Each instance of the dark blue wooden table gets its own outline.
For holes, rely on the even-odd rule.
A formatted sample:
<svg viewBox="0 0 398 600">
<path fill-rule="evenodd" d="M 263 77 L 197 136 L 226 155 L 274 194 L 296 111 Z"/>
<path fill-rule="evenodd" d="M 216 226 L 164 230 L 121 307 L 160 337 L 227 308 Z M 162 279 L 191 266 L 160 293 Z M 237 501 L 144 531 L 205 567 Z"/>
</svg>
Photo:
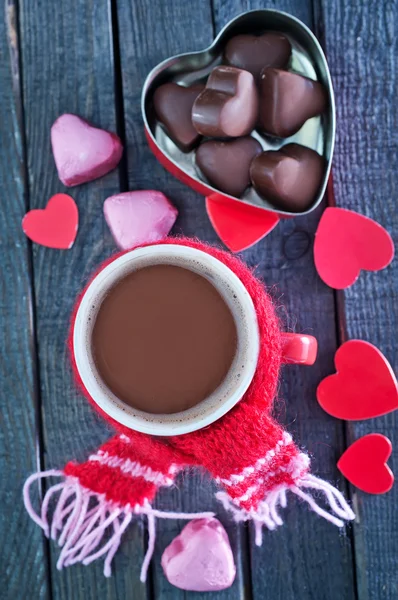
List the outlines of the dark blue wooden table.
<svg viewBox="0 0 398 600">
<path fill-rule="evenodd" d="M 1 325 L 0 502 L 0 597 L 9 600 L 79 600 L 216 598 L 227 600 L 373 600 L 398 598 L 398 485 L 387 496 L 369 496 L 349 487 L 336 470 L 336 461 L 350 442 L 363 434 L 376 431 L 389 435 L 394 446 L 391 466 L 397 465 L 398 413 L 350 425 L 327 416 L 316 403 L 315 392 L 319 380 L 333 371 L 333 354 L 341 342 L 349 338 L 365 339 L 377 345 L 396 368 L 398 364 L 397 342 L 398 262 L 378 274 L 363 273 L 356 285 L 342 294 L 325 287 L 315 272 L 312 253 L 313 236 L 326 203 L 356 210 L 378 220 L 397 240 L 398 146 L 398 9 L 397 0 L 282 0 L 265 3 L 253 0 L 58 0 L 6 0 L 0 23 L 0 233 L 1 262 L 0 313 Z M 359 518 L 343 532 L 291 501 L 284 528 L 265 534 L 262 549 L 254 546 L 252 529 L 234 525 L 214 500 L 212 485 L 199 474 L 186 477 L 177 488 L 159 495 L 158 508 L 180 510 L 216 509 L 233 543 L 238 572 L 233 587 L 217 594 L 188 594 L 169 586 L 162 573 L 160 559 L 163 549 L 181 529 L 182 522 L 161 521 L 148 585 L 139 584 L 139 572 L 146 544 L 146 532 L 141 522 L 130 526 L 114 562 L 114 576 L 104 579 L 101 562 L 56 571 L 57 549 L 29 519 L 22 504 L 21 491 L 26 476 L 39 468 L 62 467 L 68 458 L 83 459 L 110 435 L 105 423 L 96 416 L 74 386 L 65 343 L 71 310 L 78 292 L 94 268 L 115 249 L 101 210 L 104 199 L 120 190 L 153 188 L 165 191 L 181 212 L 174 231 L 216 243 L 217 238 L 206 216 L 203 198 L 176 181 L 156 162 L 145 142 L 140 113 L 140 91 L 148 70 L 172 54 L 206 47 L 225 23 L 244 10 L 266 7 L 285 10 L 302 19 L 318 35 L 327 55 L 336 92 L 338 126 L 332 183 L 322 207 L 310 216 L 284 221 L 262 242 L 242 254 L 269 286 L 274 286 L 285 327 L 315 334 L 320 342 L 319 359 L 313 368 L 289 367 L 284 373 L 278 413 L 300 444 L 312 454 L 314 472 L 336 483 L 351 498 Z M 119 169 L 94 182 L 73 189 L 80 211 L 80 229 L 76 245 L 66 253 L 30 244 L 21 231 L 21 220 L 27 209 L 43 207 L 52 194 L 65 190 L 56 175 L 49 139 L 50 124 L 63 112 L 78 113 L 103 128 L 119 131 L 127 149 Z"/>
</svg>

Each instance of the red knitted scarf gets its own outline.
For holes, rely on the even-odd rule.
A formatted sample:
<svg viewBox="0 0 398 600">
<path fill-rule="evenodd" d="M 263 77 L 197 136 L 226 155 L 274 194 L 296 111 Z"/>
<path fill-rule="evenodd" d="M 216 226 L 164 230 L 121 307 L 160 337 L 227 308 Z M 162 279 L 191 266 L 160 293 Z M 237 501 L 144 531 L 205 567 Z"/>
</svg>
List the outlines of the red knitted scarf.
<svg viewBox="0 0 398 600">
<path fill-rule="evenodd" d="M 290 435 L 275 422 L 270 414 L 277 386 L 281 360 L 281 333 L 271 300 L 262 284 L 239 259 L 225 252 L 196 241 L 184 239 L 171 239 L 160 242 L 190 246 L 209 253 L 229 267 L 240 279 L 250 294 L 256 310 L 260 334 L 260 353 L 256 372 L 250 386 L 241 401 L 223 417 L 206 428 L 184 435 L 167 438 L 156 438 L 132 430 L 110 419 L 90 397 L 78 375 L 72 350 L 72 362 L 77 380 L 83 392 L 97 410 L 114 426 L 118 433 L 84 463 L 69 462 L 62 471 L 51 471 L 35 474 L 28 478 L 24 488 L 25 505 L 30 515 L 49 537 L 57 539 L 62 548 L 57 565 L 58 569 L 79 562 L 87 565 L 100 556 L 105 556 L 104 575 L 110 576 L 111 563 L 124 531 L 135 516 L 144 514 L 148 518 L 149 545 L 140 576 L 144 582 L 153 551 L 155 532 L 155 518 L 191 518 L 210 514 L 163 513 L 152 508 L 151 504 L 159 488 L 172 485 L 178 473 L 187 466 L 203 467 L 213 476 L 221 488 L 216 496 L 232 514 L 235 521 L 252 520 L 256 527 L 256 544 L 261 545 L 263 525 L 272 530 L 283 523 L 278 509 L 286 506 L 286 492 L 291 492 L 307 502 L 313 510 L 339 527 L 355 517 L 341 493 L 328 483 L 309 474 L 309 457 L 297 449 Z M 29 497 L 30 485 L 34 480 L 47 476 L 62 476 L 63 480 L 48 489 L 43 500 L 40 516 L 34 510 Z M 324 510 L 309 493 L 309 489 L 322 492 L 331 512 Z M 103 265 L 100 270 L 117 258 L 119 254 Z M 72 331 L 78 304 L 72 320 Z"/>
</svg>

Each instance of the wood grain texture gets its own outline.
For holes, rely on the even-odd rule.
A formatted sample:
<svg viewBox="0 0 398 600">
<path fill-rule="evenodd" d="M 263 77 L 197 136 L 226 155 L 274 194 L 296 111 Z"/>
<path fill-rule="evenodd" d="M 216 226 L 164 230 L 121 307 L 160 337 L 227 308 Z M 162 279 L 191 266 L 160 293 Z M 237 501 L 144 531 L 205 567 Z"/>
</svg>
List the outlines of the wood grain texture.
<svg viewBox="0 0 398 600">
<path fill-rule="evenodd" d="M 336 347 L 334 298 L 332 292 L 322 285 L 315 273 L 310 248 L 320 211 L 314 216 L 281 224 L 266 240 L 244 254 L 245 258 L 270 285 L 279 284 L 274 292 L 287 326 L 297 330 L 314 331 L 320 340 L 321 352 L 317 365 L 311 370 L 292 368 L 284 374 L 283 395 L 288 404 L 278 403 L 279 414 L 297 434 L 298 441 L 314 453 L 314 472 L 333 480 L 337 478 L 335 463 L 344 446 L 343 427 L 322 413 L 315 401 L 315 390 L 319 381 L 332 367 L 332 357 Z M 178 3 L 162 5 L 163 19 L 159 19 L 157 5 L 149 7 L 139 2 L 134 4 L 119 2 L 120 39 L 127 43 L 121 44 L 123 82 L 127 139 L 130 143 L 128 157 L 130 187 L 153 187 L 153 183 L 172 198 L 181 211 L 177 227 L 188 235 L 196 235 L 212 243 L 216 238 L 205 216 L 202 199 L 176 181 L 155 162 L 144 141 L 138 105 L 141 86 L 147 73 L 156 63 L 173 54 L 206 46 L 210 40 L 210 23 L 206 30 L 202 4 L 194 12 Z M 286 527 L 277 533 L 266 535 L 262 550 L 252 549 L 252 583 L 246 580 L 242 593 L 257 598 L 352 598 L 354 593 L 351 544 L 349 538 L 308 512 L 306 507 L 296 506 L 288 512 Z M 162 508 L 204 509 L 212 506 L 208 483 L 187 477 L 182 487 L 159 498 Z M 157 554 L 154 563 L 156 597 L 178 598 L 183 596 L 165 583 L 158 571 L 158 559 L 164 546 L 180 529 L 173 524 L 162 524 L 160 528 Z M 260 7 L 260 3 L 214 1 L 214 15 L 217 31 L 231 18 L 244 10 Z M 288 10 L 311 23 L 312 5 L 286 2 L 276 8 Z M 223 513 L 221 517 L 231 534 L 236 527 Z M 152 31 L 151 39 L 144 37 L 144 31 Z M 201 25 L 196 23 L 196 14 L 200 15 Z M 170 24 L 165 32 L 162 22 Z M 158 41 L 152 45 L 152 38 Z"/>
<path fill-rule="evenodd" d="M 397 41 L 398 5 L 396 1 L 350 3 L 322 0 L 318 17 L 323 22 L 326 49 L 336 93 L 337 119 L 337 135 L 333 174 L 335 203 L 339 206 L 357 211 L 376 220 L 388 230 L 396 243 L 398 237 L 397 193 L 398 189 L 398 139 L 397 135 L 398 107 L 396 100 L 398 92 Z M 358 585 L 358 595 L 361 600 L 374 598 L 388 600 L 398 598 L 398 572 L 397 567 L 398 545 L 398 489 L 396 484 L 392 491 L 382 496 L 372 496 L 353 490 L 359 518 L 355 528 L 355 541 Z M 376 273 L 362 272 L 359 279 L 351 288 L 340 294 L 342 338 L 354 338 L 367 340 L 380 348 L 396 372 L 398 367 L 397 333 L 398 327 L 398 265 L 396 259 L 386 270 Z M 398 412 L 383 417 L 350 425 L 348 432 L 349 442 L 371 432 L 379 432 L 389 437 L 395 450 L 398 444 Z M 389 464 L 394 471 L 398 469 L 397 452 L 393 451 Z"/>
<path fill-rule="evenodd" d="M 118 0 L 118 17 L 126 136 L 127 142 L 128 184 L 130 189 L 158 189 L 164 192 L 179 209 L 179 216 L 173 233 L 196 236 L 205 241 L 216 242 L 217 237 L 206 215 L 203 198 L 179 182 L 166 172 L 152 154 L 145 139 L 140 107 L 141 88 L 149 71 L 161 61 L 175 54 L 207 47 L 213 38 L 212 19 L 209 1 L 201 0 L 193 6 L 183 0 L 175 0 L 171 2 L 140 0 L 132 3 L 128 0 Z M 179 479 L 174 489 L 161 491 L 157 500 L 157 507 L 163 510 L 194 511 L 215 510 L 228 531 L 237 562 L 238 575 L 231 589 L 215 593 L 190 593 L 188 597 L 197 598 L 233 600 L 250 597 L 249 578 L 244 576 L 247 568 L 245 547 L 247 542 L 243 531 L 230 521 L 214 498 L 215 489 L 203 475 L 192 473 Z M 181 600 L 186 597 L 186 593 L 171 586 L 164 577 L 160 563 L 161 556 L 165 548 L 181 530 L 185 523 L 158 520 L 156 550 L 152 564 L 153 590 L 155 598 L 163 600 Z"/>
<path fill-rule="evenodd" d="M 22 231 L 21 221 L 26 210 L 26 191 L 24 174 L 23 127 L 20 92 L 17 14 L 15 2 L 7 1 L 0 19 L 0 143 L 1 150 L 0 171 L 0 250 L 1 260 L 0 283 L 0 318 L 2 342 L 0 346 L 1 407 L 0 412 L 0 490 L 1 507 L 0 516 L 0 598 L 20 600 L 27 598 L 48 599 L 47 562 L 46 549 L 39 529 L 33 526 L 24 508 L 22 500 L 22 488 L 27 472 L 37 469 L 39 452 L 35 419 L 36 394 L 35 365 L 36 361 L 31 317 L 32 313 L 32 284 L 29 266 L 29 244 Z"/>
<path fill-rule="evenodd" d="M 312 254 L 312 241 L 323 206 L 308 216 L 281 222 L 275 230 L 261 242 L 243 254 L 249 264 L 257 267 L 257 273 L 270 286 L 287 329 L 312 333 L 319 339 L 319 358 L 313 367 L 285 367 L 279 399 L 276 404 L 275 411 L 279 419 L 283 421 L 299 445 L 307 449 L 312 458 L 312 472 L 338 485 L 345 492 L 345 485 L 336 468 L 336 461 L 344 447 L 344 433 L 342 424 L 328 416 L 318 406 L 315 396 L 316 387 L 322 378 L 332 370 L 334 352 L 336 347 L 334 292 L 322 284 L 315 271 Z M 307 506 L 291 497 L 288 507 L 284 512 L 285 526 L 274 532 L 265 532 L 262 548 L 251 545 L 251 565 L 253 598 L 257 600 L 273 600 L 278 597 L 287 600 L 321 598 L 325 600 L 340 598 L 351 600 L 356 596 L 352 568 L 353 559 L 349 527 L 343 532 L 311 513 Z M 265 7 L 261 1 L 232 1 L 214 0 L 216 31 L 232 18 L 243 11 Z M 312 26 L 312 3 L 292 0 L 267 3 L 267 8 L 276 8 L 290 13 Z"/>
<path fill-rule="evenodd" d="M 102 214 L 102 204 L 106 197 L 119 191 L 119 173 L 115 171 L 94 182 L 66 190 L 58 179 L 50 147 L 50 128 L 54 120 L 64 112 L 77 113 L 100 127 L 114 131 L 116 127 L 113 54 L 109 3 L 92 0 L 73 0 L 67 3 L 43 0 L 39 3 L 23 0 L 20 6 L 28 162 L 31 207 L 42 208 L 55 192 L 68 191 L 75 199 L 79 207 L 80 223 L 77 239 L 71 251 L 58 251 L 38 246 L 34 246 L 34 279 L 37 303 L 37 328 L 40 363 L 41 391 L 46 451 L 45 463 L 47 468 L 61 468 L 70 459 L 82 460 L 111 434 L 106 426 L 75 388 L 66 345 L 70 316 L 76 297 L 94 268 L 116 250 Z M 74 566 L 60 572 L 54 567 L 60 551 L 55 543 L 50 543 L 53 592 L 54 598 L 69 600 L 108 598 L 146 599 L 146 587 L 137 585 L 143 553 L 143 530 L 140 524 L 133 524 L 124 537 L 123 544 L 114 561 L 114 576 L 109 579 L 104 578 L 102 560 L 97 561 L 88 567 Z"/>
<path fill-rule="evenodd" d="M 0 107 L 1 161 L 0 244 L 2 259 L 0 310 L 4 342 L 0 351 L 0 375 L 3 387 L 0 423 L 1 511 L 0 522 L 1 548 L 0 598 L 49 598 L 49 583 L 44 540 L 24 511 L 20 495 L 24 478 L 37 467 L 34 413 L 34 354 L 31 327 L 31 283 L 29 279 L 29 245 L 19 229 L 28 196 L 32 207 L 42 207 L 53 193 L 65 190 L 56 175 L 49 143 L 50 125 L 61 112 L 77 112 L 99 126 L 115 130 L 116 120 L 110 0 L 72 0 L 68 3 L 20 0 L 24 104 L 26 119 L 28 181 L 24 182 L 22 141 L 23 137 L 18 83 L 17 30 L 13 23 L 13 0 L 6 0 L 9 11 L 0 23 Z M 70 190 L 80 208 L 80 229 L 74 248 L 66 253 L 34 246 L 33 262 L 46 468 L 61 467 L 70 458 L 83 459 L 109 436 L 109 431 L 74 388 L 65 344 L 70 314 L 77 294 L 95 266 L 115 249 L 102 215 L 102 200 L 119 190 L 119 174 L 130 189 L 155 188 L 164 191 L 181 211 L 174 231 L 215 243 L 218 239 L 206 217 L 203 199 L 173 178 L 155 161 L 144 139 L 140 110 L 141 86 L 150 69 L 169 55 L 205 47 L 229 19 L 246 10 L 265 7 L 259 0 L 200 0 L 196 3 L 137 0 L 118 0 L 117 8 L 124 102 L 122 125 L 127 139 L 127 172 L 115 172 L 98 181 Z M 144 550 L 145 529 L 142 523 L 130 526 L 114 562 L 114 575 L 109 581 L 103 577 L 101 562 L 57 572 L 55 565 L 59 550 L 55 544 L 49 545 L 53 598 L 71 600 L 114 598 L 180 600 L 184 598 L 276 600 L 395 599 L 398 594 L 397 560 L 398 548 L 397 488 L 385 496 L 373 497 L 351 490 L 359 517 L 353 529 L 342 533 L 310 512 L 293 498 L 284 514 L 286 525 L 277 532 L 265 533 L 261 549 L 248 542 L 247 527 L 238 528 L 214 500 L 214 487 L 203 475 L 186 474 L 175 487 L 160 494 L 157 506 L 165 510 L 216 510 L 228 531 L 238 564 L 238 577 L 232 589 L 216 594 L 186 594 L 167 584 L 159 564 L 163 550 L 185 523 L 160 521 L 149 586 L 139 584 L 139 572 Z M 374 430 L 386 434 L 397 445 L 397 418 L 394 414 L 347 427 L 322 412 L 314 399 L 318 382 L 333 370 L 333 355 L 340 339 L 358 337 L 378 345 L 396 369 L 398 358 L 396 341 L 398 294 L 397 262 L 381 273 L 362 273 L 358 282 L 344 294 L 337 294 L 340 320 L 336 327 L 335 294 L 317 278 L 312 259 L 312 242 L 322 207 L 310 216 L 281 223 L 267 238 L 242 255 L 270 287 L 286 329 L 314 333 L 320 342 L 320 357 L 313 368 L 286 367 L 275 413 L 313 457 L 313 472 L 346 488 L 334 465 L 348 442 Z M 314 28 L 324 41 L 336 90 L 338 126 L 334 170 L 335 203 L 375 218 L 398 239 L 398 216 L 396 206 L 398 172 L 397 103 L 397 0 L 360 2 L 280 0 L 267 6 L 290 12 Z M 389 463 L 395 468 L 394 453 Z"/>
</svg>

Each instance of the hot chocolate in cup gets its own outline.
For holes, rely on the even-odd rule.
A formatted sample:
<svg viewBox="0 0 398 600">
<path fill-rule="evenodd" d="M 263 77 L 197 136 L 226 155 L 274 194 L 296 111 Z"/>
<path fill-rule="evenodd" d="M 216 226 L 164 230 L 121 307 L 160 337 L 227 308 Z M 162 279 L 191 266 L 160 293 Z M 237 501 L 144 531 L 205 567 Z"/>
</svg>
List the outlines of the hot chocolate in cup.
<svg viewBox="0 0 398 600">
<path fill-rule="evenodd" d="M 167 243 L 134 249 L 120 256 L 103 268 L 89 284 L 78 307 L 72 335 L 75 364 L 80 377 L 91 398 L 109 417 L 131 429 L 158 436 L 170 436 L 188 433 L 202 428 L 214 422 L 225 414 L 242 398 L 249 386 L 256 370 L 260 343 L 256 312 L 251 297 L 240 279 L 222 262 L 202 250 L 177 244 Z M 107 307 L 115 289 L 125 294 L 130 284 L 137 285 L 139 281 L 152 280 L 158 274 L 163 277 L 163 284 L 180 273 L 182 269 L 190 271 L 190 278 L 207 299 L 212 291 L 218 299 L 218 313 L 224 318 L 230 314 L 233 331 L 233 347 L 226 349 L 228 360 L 227 370 L 220 383 L 203 398 L 192 396 L 196 401 L 187 404 L 188 409 L 175 411 L 179 405 L 170 401 L 170 378 L 165 371 L 152 372 L 150 365 L 144 365 L 143 358 L 137 350 L 128 357 L 136 356 L 137 364 L 131 367 L 141 379 L 140 385 L 149 401 L 126 401 L 121 392 L 124 386 L 117 386 L 117 374 L 109 371 L 109 366 L 117 371 L 118 364 L 107 336 L 112 337 L 112 316 Z M 290 334 L 286 339 L 286 362 L 311 363 L 314 345 L 310 336 L 298 336 Z M 219 336 L 225 333 L 214 326 L 214 341 L 207 323 L 208 331 L 209 354 L 218 360 L 214 348 L 220 348 Z M 135 320 L 134 326 L 141 325 L 137 306 L 142 313 L 146 312 L 146 304 L 142 302 L 131 302 Z M 141 369 L 145 367 L 149 390 L 156 389 L 156 403 L 150 403 L 151 396 L 143 386 Z M 101 335 L 106 347 L 103 361 L 98 359 L 98 339 Z M 193 301 L 200 318 L 208 319 L 200 304 Z M 162 413 L 162 377 L 164 378 L 165 400 L 165 411 Z M 157 328 L 150 331 L 153 347 L 156 343 Z M 142 322 L 151 324 L 151 315 L 142 314 Z M 178 341 L 170 339 L 170 353 L 175 348 Z M 192 288 L 186 298 L 196 300 Z M 190 352 L 189 341 L 185 339 L 186 353 Z M 117 314 L 115 322 L 120 329 L 120 320 Z M 150 363 L 151 352 L 147 348 L 147 359 Z M 224 340 L 232 340 L 230 330 Z M 175 353 L 181 357 L 181 348 Z M 164 264 L 173 268 L 163 269 Z M 122 309 L 126 311 L 125 299 Z M 196 325 L 196 332 L 202 333 Z M 186 372 L 180 375 L 186 379 Z"/>
</svg>

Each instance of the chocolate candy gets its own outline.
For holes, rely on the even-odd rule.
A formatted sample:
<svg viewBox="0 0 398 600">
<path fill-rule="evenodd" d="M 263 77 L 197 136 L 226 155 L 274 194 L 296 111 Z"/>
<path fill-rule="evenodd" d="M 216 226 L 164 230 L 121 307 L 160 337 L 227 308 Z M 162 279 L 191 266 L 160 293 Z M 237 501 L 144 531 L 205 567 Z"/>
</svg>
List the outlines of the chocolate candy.
<svg viewBox="0 0 398 600">
<path fill-rule="evenodd" d="M 116 167 L 122 156 L 123 148 L 120 140 L 116 134 L 94 127 L 85 120 L 74 114 L 62 114 L 54 123 L 51 128 L 51 144 L 59 178 L 65 186 L 69 187 L 82 184 L 103 176 Z"/>
<path fill-rule="evenodd" d="M 192 124 L 191 114 L 193 104 L 199 93 L 204 89 L 204 85 L 200 84 L 196 84 L 189 87 L 185 87 L 172 83 L 166 83 L 155 90 L 153 101 L 156 114 L 158 119 L 164 126 L 169 136 L 178 147 L 184 152 L 188 152 L 192 150 L 198 142 L 200 136 Z"/>
<path fill-rule="evenodd" d="M 315 199 L 322 181 L 326 164 L 324 158 L 313 150 L 297 144 L 288 144 L 279 150 L 263 152 L 252 161 L 250 169 L 250 175 L 253 186 L 260 195 L 282 210 L 295 213 L 307 210 Z"/>
<path fill-rule="evenodd" d="M 214 141 L 214 140 L 203 142 L 199 147 L 196 153 L 196 163 L 202 173 L 214 187 L 226 193 L 239 198 L 250 184 L 250 164 L 254 157 L 262 152 L 262 148 L 259 142 L 249 136 L 230 141 Z"/>
<path fill-rule="evenodd" d="M 237 137 L 246 135 L 252 130 L 257 119 L 258 109 L 258 93 L 252 73 L 228 66 L 220 66 L 213 69 L 209 77 L 205 88 L 198 96 L 193 106 L 192 113 L 192 122 L 198 133 L 210 137 Z"/>
<path fill-rule="evenodd" d="M 259 36 L 248 34 L 238 35 L 230 39 L 225 48 L 224 53 L 224 59 L 227 64 L 246 70 L 252 73 L 257 82 L 260 78 L 261 72 L 265 67 L 272 67 L 280 69 L 286 68 L 289 62 L 292 50 L 289 40 L 282 34 L 275 32 L 267 32 Z"/>
<path fill-rule="evenodd" d="M 233 555 L 227 533 L 221 523 L 215 518 L 204 518 L 193 520 L 187 524 L 181 532 L 164 551 L 161 561 L 165 576 L 170 583 L 178 588 L 185 590 L 206 592 L 223 590 L 231 586 L 235 578 L 236 572 Z"/>
<path fill-rule="evenodd" d="M 296 133 L 308 119 L 320 114 L 327 108 L 327 96 L 326 91 L 322 84 L 306 77 L 293 73 L 272 68 L 267 68 L 262 71 L 260 82 L 260 94 L 259 127 L 263 132 L 280 137 L 288 137 Z"/>
<path fill-rule="evenodd" d="M 120 249 L 125 250 L 146 243 L 161 240 L 168 235 L 179 213 L 162 192 L 153 190 L 137 190 L 114 195 L 105 200 L 103 209 L 105 218 L 116 244 Z"/>
</svg>

